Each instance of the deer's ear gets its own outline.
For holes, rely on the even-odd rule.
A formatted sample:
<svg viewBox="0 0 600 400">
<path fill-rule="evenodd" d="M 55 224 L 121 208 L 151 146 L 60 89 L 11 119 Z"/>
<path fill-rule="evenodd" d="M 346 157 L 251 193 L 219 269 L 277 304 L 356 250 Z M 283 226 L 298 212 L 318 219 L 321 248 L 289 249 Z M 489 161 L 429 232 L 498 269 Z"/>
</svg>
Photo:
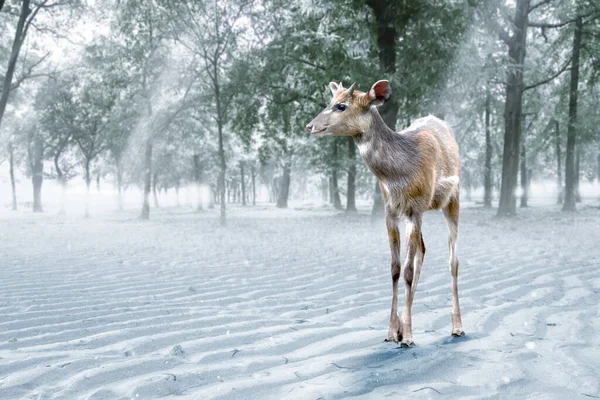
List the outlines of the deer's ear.
<svg viewBox="0 0 600 400">
<path fill-rule="evenodd" d="M 329 85 L 329 87 L 333 95 L 335 95 L 338 91 L 342 89 L 343 87 L 342 85 L 335 82 L 330 82 Z"/>
<path fill-rule="evenodd" d="M 388 80 L 380 80 L 373 85 L 367 94 L 370 101 L 370 105 L 378 106 L 383 104 L 388 101 L 391 96 L 391 86 Z"/>
</svg>

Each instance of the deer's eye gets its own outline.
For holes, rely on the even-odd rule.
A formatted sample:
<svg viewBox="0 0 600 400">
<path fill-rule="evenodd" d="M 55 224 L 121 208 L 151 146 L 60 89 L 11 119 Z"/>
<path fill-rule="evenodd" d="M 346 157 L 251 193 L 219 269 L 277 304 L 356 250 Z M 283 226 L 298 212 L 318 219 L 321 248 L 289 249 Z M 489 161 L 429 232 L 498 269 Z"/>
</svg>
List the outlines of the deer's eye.
<svg viewBox="0 0 600 400">
<path fill-rule="evenodd" d="M 347 109 L 347 105 L 345 104 L 338 104 L 334 106 L 334 110 L 339 111 L 341 112 L 346 110 Z"/>
</svg>

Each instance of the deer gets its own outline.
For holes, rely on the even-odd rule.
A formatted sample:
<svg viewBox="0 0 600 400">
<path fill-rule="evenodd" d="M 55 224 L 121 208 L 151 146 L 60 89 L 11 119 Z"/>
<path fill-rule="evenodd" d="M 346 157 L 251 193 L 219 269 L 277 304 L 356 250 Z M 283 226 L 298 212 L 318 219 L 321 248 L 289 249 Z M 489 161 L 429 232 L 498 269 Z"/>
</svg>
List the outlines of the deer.
<svg viewBox="0 0 600 400">
<path fill-rule="evenodd" d="M 460 162 L 458 147 L 453 131 L 446 122 L 431 115 L 416 120 L 406 129 L 396 132 L 388 127 L 376 108 L 391 98 L 391 86 L 388 80 L 379 80 L 366 92 L 355 91 L 355 83 L 346 90 L 341 83 L 328 83 L 333 95 L 329 105 L 305 127 L 312 136 L 352 136 L 365 163 L 377 179 L 384 200 L 386 225 L 391 253 L 392 301 L 388 333 L 386 342 L 399 342 L 402 348 L 414 346 L 412 331 L 412 306 L 426 250 L 422 234 L 423 212 L 442 209 L 448 226 L 449 268 L 451 279 L 452 301 L 452 337 L 464 337 L 458 295 L 458 270 L 457 241 L 460 203 L 459 198 Z M 404 264 L 405 301 L 400 319 L 398 315 L 398 286 L 401 273 L 399 221 L 404 221 L 407 249 Z"/>
</svg>

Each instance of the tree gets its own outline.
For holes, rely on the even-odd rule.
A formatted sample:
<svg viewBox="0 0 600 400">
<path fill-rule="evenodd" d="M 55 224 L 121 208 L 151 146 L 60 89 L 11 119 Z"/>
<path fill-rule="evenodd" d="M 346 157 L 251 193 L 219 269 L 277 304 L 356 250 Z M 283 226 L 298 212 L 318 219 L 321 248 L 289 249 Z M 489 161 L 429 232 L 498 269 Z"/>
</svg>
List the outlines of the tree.
<svg viewBox="0 0 600 400">
<path fill-rule="evenodd" d="M 576 211 L 576 194 L 575 190 L 578 180 L 578 167 L 576 171 L 575 156 L 575 150 L 577 138 L 577 111 L 580 59 L 580 51 L 582 44 L 583 18 L 578 16 L 575 22 L 575 27 L 573 36 L 572 61 L 569 97 L 569 112 L 567 132 L 566 154 L 565 167 L 565 192 L 563 206 L 563 211 Z"/>
<path fill-rule="evenodd" d="M 75 113 L 73 131 L 74 139 L 83 157 L 84 175 L 86 186 L 86 194 L 85 217 L 89 217 L 89 203 L 90 187 L 92 178 L 91 173 L 91 164 L 107 147 L 109 136 L 109 125 L 111 122 L 111 112 L 115 102 L 115 98 L 109 87 L 89 76 L 82 87 L 77 88 L 79 92 L 74 102 L 74 111 Z"/>
<path fill-rule="evenodd" d="M 547 41 L 546 30 L 566 26 L 576 21 L 578 17 L 588 16 L 599 12 L 593 7 L 583 15 L 579 13 L 573 18 L 568 18 L 556 23 L 530 21 L 529 16 L 535 10 L 541 9 L 549 5 L 551 1 L 541 0 L 531 6 L 530 0 L 517 0 L 514 18 L 512 22 L 514 31 L 512 36 L 503 31 L 499 34 L 508 47 L 509 65 L 507 73 L 505 109 L 505 130 L 502 177 L 502 182 L 498 212 L 499 217 L 503 215 L 509 216 L 516 214 L 516 197 L 515 192 L 518 176 L 521 147 L 521 136 L 523 92 L 547 84 L 570 68 L 574 53 L 557 69 L 546 77 L 534 83 L 528 85 L 524 84 L 525 51 L 528 27 L 540 28 L 542 37 Z M 565 3 L 568 11 L 573 11 L 572 3 Z"/>
<path fill-rule="evenodd" d="M 27 133 L 28 143 L 27 150 L 29 165 L 33 188 L 33 212 L 43 212 L 41 192 L 44 177 L 43 174 L 44 147 L 44 143 L 42 135 L 38 130 L 37 124 L 32 124 L 27 129 Z"/>
<path fill-rule="evenodd" d="M 241 28 L 239 22 L 245 9 L 251 5 L 251 1 L 245 0 L 222 3 L 197 2 L 186 0 L 181 0 L 170 4 L 170 22 L 174 26 L 173 31 L 179 42 L 183 44 L 203 64 L 200 76 L 203 80 L 206 90 L 210 93 L 213 106 L 213 117 L 216 123 L 218 136 L 218 154 L 220 170 L 218 183 L 221 199 L 225 199 L 225 178 L 227 167 L 225 152 L 225 144 L 224 131 L 227 120 L 228 108 L 234 96 L 223 90 L 227 82 L 227 74 L 235 57 L 234 51 Z M 224 200 L 220 202 L 220 219 L 221 225 L 226 225 L 226 205 Z"/>
<path fill-rule="evenodd" d="M 7 67 L 2 82 L 2 86 L 0 89 L 0 126 L 1 126 L 11 92 L 20 86 L 24 80 L 41 75 L 34 73 L 34 69 L 38 67 L 46 58 L 47 54 L 39 59 L 34 61 L 24 69 L 21 75 L 13 82 L 17 65 L 23 45 L 28 34 L 30 28 L 41 10 L 52 10 L 58 7 L 73 3 L 70 1 L 60 1 L 52 2 L 49 0 L 43 0 L 33 3 L 29 0 L 23 0 L 18 15 L 19 15 L 12 44 Z M 37 27 L 37 29 L 43 29 L 43 27 Z"/>
<path fill-rule="evenodd" d="M 12 81 L 16 66 L 20 51 L 30 26 L 41 7 L 42 3 L 35 8 L 33 12 L 30 9 L 30 0 L 23 0 L 15 33 L 9 60 L 8 66 L 5 73 L 2 86 L 2 90 L 0 93 L 0 126 L 1 126 L 9 96 L 11 89 Z"/>
<path fill-rule="evenodd" d="M 485 158 L 484 191 L 484 207 L 488 208 L 492 208 L 492 169 L 491 162 L 492 154 L 491 131 L 490 121 L 491 113 L 491 94 L 489 86 L 486 89 L 485 112 Z"/>
<path fill-rule="evenodd" d="M 164 83 L 161 77 L 167 55 L 167 50 L 163 43 L 165 36 L 162 29 L 164 22 L 164 16 L 155 1 L 125 0 L 118 3 L 116 23 L 120 31 L 119 39 L 124 43 L 124 54 L 125 60 L 132 68 L 131 75 L 129 79 L 130 85 L 134 86 L 138 99 L 137 104 L 139 116 L 143 118 L 139 125 L 136 129 L 140 136 L 139 145 L 143 147 L 142 158 L 143 192 L 141 219 L 149 219 L 150 215 L 149 197 L 151 192 L 153 149 L 156 132 L 154 123 L 156 98 L 158 96 L 157 89 Z"/>
<path fill-rule="evenodd" d="M 62 197 L 60 207 L 60 212 L 65 213 L 64 206 L 66 187 L 72 168 L 66 165 L 61 162 L 62 157 L 73 140 L 75 122 L 73 121 L 74 115 L 74 107 L 71 90 L 70 90 L 72 81 L 68 78 L 60 75 L 48 79 L 43 83 L 36 99 L 36 107 L 40 112 L 40 126 L 44 134 L 45 139 L 49 152 L 52 157 L 58 180 L 62 189 Z"/>
<path fill-rule="evenodd" d="M 509 66 L 507 72 L 505 109 L 504 113 L 505 127 L 501 188 L 498 212 L 498 216 L 511 215 L 516 215 L 516 197 L 515 193 L 519 163 L 521 128 L 522 100 L 524 88 L 523 67 L 525 62 L 528 19 L 530 8 L 530 0 L 517 0 L 513 22 L 513 36 L 503 36 L 508 47 Z"/>
</svg>

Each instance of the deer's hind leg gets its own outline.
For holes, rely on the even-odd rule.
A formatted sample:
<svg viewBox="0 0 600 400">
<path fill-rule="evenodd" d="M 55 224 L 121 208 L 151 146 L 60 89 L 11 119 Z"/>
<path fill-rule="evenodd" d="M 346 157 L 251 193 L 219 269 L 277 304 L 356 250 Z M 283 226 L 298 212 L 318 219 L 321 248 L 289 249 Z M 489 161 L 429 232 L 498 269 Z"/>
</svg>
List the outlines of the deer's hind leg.
<svg viewBox="0 0 600 400">
<path fill-rule="evenodd" d="M 392 293 L 392 302 L 387 341 L 399 342 L 402 338 L 402 330 L 400 320 L 398 316 L 398 283 L 401 271 L 400 254 L 400 238 L 397 218 L 386 212 L 386 223 L 388 234 L 392 260 L 391 259 Z"/>
<path fill-rule="evenodd" d="M 449 249 L 449 266 L 451 278 L 452 298 L 452 336 L 460 337 L 465 335 L 462 325 L 457 285 L 458 277 L 459 262 L 456 250 L 456 246 L 458 231 L 459 211 L 460 207 L 458 194 L 457 194 L 451 198 L 447 206 L 442 210 L 447 221 L 449 232 L 449 237 L 448 241 Z"/>
</svg>

